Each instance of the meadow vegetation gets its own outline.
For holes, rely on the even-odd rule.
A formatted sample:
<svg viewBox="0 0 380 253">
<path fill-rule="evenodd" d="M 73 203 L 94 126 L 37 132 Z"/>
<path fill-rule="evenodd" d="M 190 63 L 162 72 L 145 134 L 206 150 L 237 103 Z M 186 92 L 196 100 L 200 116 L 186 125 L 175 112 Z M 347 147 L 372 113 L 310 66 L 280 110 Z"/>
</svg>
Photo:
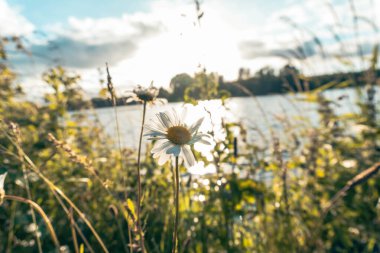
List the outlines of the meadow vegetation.
<svg viewBox="0 0 380 253">
<path fill-rule="evenodd" d="M 240 122 L 225 121 L 208 133 L 214 141 L 210 160 L 195 152 L 196 159 L 216 168 L 216 173 L 199 176 L 190 174 L 184 166 L 180 166 L 178 252 L 380 252 L 380 137 L 380 131 L 377 64 L 377 49 L 374 54 L 370 68 L 359 75 L 366 85 L 360 88 L 355 77 L 347 76 L 357 95 L 356 110 L 344 115 L 335 112 L 340 101 L 331 101 L 324 97 L 323 90 L 332 87 L 346 86 L 347 80 L 332 80 L 314 91 L 304 92 L 305 99 L 318 105 L 319 124 L 313 125 L 300 114 L 298 118 L 279 117 L 277 124 L 281 125 L 281 130 L 272 128 L 268 121 L 269 134 L 256 143 L 247 142 L 247 127 Z M 4 60 L 0 66 L 0 174 L 7 172 L 0 209 L 0 252 L 168 252 L 173 249 L 175 175 L 174 166 L 170 161 L 161 166 L 151 155 L 152 142 L 143 137 L 142 144 L 147 147 L 141 154 L 138 165 L 138 151 L 118 146 L 116 141 L 106 134 L 98 120 L 87 117 L 93 111 L 91 104 L 85 100 L 79 85 L 80 77 L 58 66 L 46 71 L 42 78 L 48 88 L 43 104 L 25 100 L 22 88 L 17 83 L 15 74 Z M 215 76 L 200 72 L 184 91 L 184 102 L 196 104 L 198 100 L 221 98 L 227 110 L 228 93 L 219 88 L 220 83 Z M 139 176 L 141 180 L 142 196 L 138 201 Z M 217 130 L 222 129 L 223 138 L 214 138 Z M 71 115 L 69 108 L 81 108 Z M 112 101 L 115 95 L 110 88 L 109 95 Z M 254 99 L 254 93 L 242 90 Z M 266 120 L 265 111 L 263 117 L 255 120 Z M 47 225 L 46 218 L 51 222 L 51 228 Z M 237 142 L 236 131 L 240 133 Z"/>
</svg>

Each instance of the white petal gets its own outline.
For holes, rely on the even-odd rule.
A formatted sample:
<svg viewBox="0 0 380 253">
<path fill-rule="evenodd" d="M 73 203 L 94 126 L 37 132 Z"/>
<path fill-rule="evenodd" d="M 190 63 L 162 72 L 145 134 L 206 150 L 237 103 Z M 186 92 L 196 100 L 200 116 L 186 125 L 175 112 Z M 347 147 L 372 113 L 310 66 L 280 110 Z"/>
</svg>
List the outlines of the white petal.
<svg viewBox="0 0 380 253">
<path fill-rule="evenodd" d="M 158 160 L 158 164 L 161 166 L 165 164 L 170 158 L 170 155 L 169 154 L 161 153 Z"/>
<path fill-rule="evenodd" d="M 194 166 L 195 162 L 195 158 L 189 146 L 185 145 L 187 146 L 182 146 L 182 149 L 183 155 L 185 159 L 184 158 L 185 164 L 185 166 L 188 168 Z"/>
<path fill-rule="evenodd" d="M 166 128 L 158 118 L 151 118 L 149 123 L 146 125 L 149 125 L 157 129 L 159 129 L 165 131 L 166 129 Z"/>
<path fill-rule="evenodd" d="M 153 97 L 157 97 L 159 94 L 159 89 L 155 88 L 154 89 L 154 90 L 150 92 L 155 96 Z"/>
<path fill-rule="evenodd" d="M 130 103 L 136 101 L 137 101 L 136 97 L 130 96 L 132 97 L 128 97 L 126 101 L 126 103 Z"/>
<path fill-rule="evenodd" d="M 187 117 L 188 112 L 188 108 L 186 107 L 184 107 L 181 114 L 181 118 L 182 122 L 185 122 Z"/>
<path fill-rule="evenodd" d="M 146 129 L 146 133 L 157 132 L 165 135 L 166 133 L 165 128 L 164 130 L 161 126 L 155 125 L 148 124 L 144 125 L 144 127 L 145 131 Z"/>
<path fill-rule="evenodd" d="M 166 136 L 152 136 L 147 138 L 149 140 L 163 140 L 167 139 Z"/>
<path fill-rule="evenodd" d="M 159 140 L 155 142 L 152 149 L 151 148 L 151 153 L 157 153 L 162 151 L 160 150 L 153 152 L 153 150 L 154 150 L 161 146 L 165 141 L 163 140 Z"/>
<path fill-rule="evenodd" d="M 163 153 L 167 154 L 165 153 L 167 152 L 158 152 L 153 154 L 153 158 L 156 159 Z"/>
<path fill-rule="evenodd" d="M 177 121 L 177 125 L 184 125 L 184 121 L 179 114 L 180 113 L 176 110 L 173 110 L 173 113 Z"/>
<path fill-rule="evenodd" d="M 1 175 L 0 176 L 0 189 L 4 189 L 4 182 L 7 175 L 7 172 Z"/>
<path fill-rule="evenodd" d="M 160 140 L 159 142 L 158 140 L 154 147 L 151 151 L 151 153 L 155 153 L 160 152 L 167 149 L 168 147 L 173 145 L 170 141 L 166 140 Z"/>
<path fill-rule="evenodd" d="M 197 119 L 199 120 L 195 122 L 190 128 L 190 133 L 193 134 L 197 132 L 202 123 L 204 119 L 205 118 L 199 118 L 201 119 Z"/>
<path fill-rule="evenodd" d="M 198 136 L 193 136 L 195 137 L 191 137 L 193 138 L 186 144 L 191 145 L 199 141 L 202 137 Z"/>
<path fill-rule="evenodd" d="M 172 127 L 173 125 L 173 121 L 172 123 L 170 119 L 167 114 L 160 112 L 162 113 L 157 114 L 157 116 L 165 127 L 168 128 Z"/>
<path fill-rule="evenodd" d="M 169 115 L 170 115 L 173 122 L 176 127 L 178 124 L 178 118 L 176 114 L 176 112 L 174 108 L 171 109 L 173 110 L 171 110 Z"/>
<path fill-rule="evenodd" d="M 198 136 L 202 138 L 203 139 L 207 139 L 211 140 L 212 138 L 213 137 L 209 134 L 203 133 L 197 133 L 196 136 Z"/>
<path fill-rule="evenodd" d="M 204 139 L 200 139 L 199 142 L 200 143 L 201 143 L 205 145 L 211 145 L 213 144 L 209 141 Z"/>
<path fill-rule="evenodd" d="M 145 132 L 144 136 L 166 136 L 166 134 L 162 133 L 164 132 L 158 131 L 149 130 Z"/>
<path fill-rule="evenodd" d="M 173 154 L 175 156 L 179 156 L 179 155 L 181 151 L 181 147 L 178 145 L 174 145 L 176 146 L 173 146 L 168 149 L 167 148 L 166 154 Z"/>
<path fill-rule="evenodd" d="M 157 159 L 158 158 L 162 156 L 163 154 L 164 156 L 168 155 L 167 152 L 168 149 L 172 147 L 173 143 L 172 145 L 167 146 L 163 148 L 162 149 L 162 150 L 153 154 L 153 158 Z"/>
<path fill-rule="evenodd" d="M 189 142 L 188 144 L 191 145 L 197 142 L 203 143 L 203 144 L 207 145 L 211 145 L 211 136 L 207 134 L 205 134 L 197 133 L 196 135 L 192 137 L 192 138 Z"/>
<path fill-rule="evenodd" d="M 171 118 L 175 126 L 177 126 L 181 125 L 181 120 L 179 116 L 178 115 L 177 109 L 176 111 L 173 107 L 169 115 L 171 115 Z"/>
<path fill-rule="evenodd" d="M 164 98 L 158 98 L 152 103 L 156 104 L 160 104 L 163 105 L 168 103 L 168 100 Z"/>
<path fill-rule="evenodd" d="M 175 118 L 173 114 L 172 115 L 172 111 L 166 111 L 165 114 L 167 116 L 170 121 L 172 126 L 177 126 L 177 123 Z"/>
<path fill-rule="evenodd" d="M 207 145 L 212 145 L 212 137 L 208 134 L 198 134 L 196 135 L 202 138 L 198 141 L 201 143 Z"/>
<path fill-rule="evenodd" d="M 166 150 L 162 150 L 164 151 L 158 152 L 153 154 L 153 158 L 156 159 L 158 159 L 158 161 L 157 161 L 159 165 L 163 165 L 169 158 L 170 160 L 171 155 L 167 154 L 166 155 Z"/>
</svg>

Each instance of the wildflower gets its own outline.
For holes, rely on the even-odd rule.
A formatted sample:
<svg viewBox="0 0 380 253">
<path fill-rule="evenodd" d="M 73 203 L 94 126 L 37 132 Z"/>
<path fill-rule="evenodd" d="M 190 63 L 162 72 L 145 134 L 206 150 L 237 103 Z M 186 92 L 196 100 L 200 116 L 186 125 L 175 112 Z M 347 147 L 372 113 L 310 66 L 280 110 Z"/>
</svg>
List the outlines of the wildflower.
<svg viewBox="0 0 380 253">
<path fill-rule="evenodd" d="M 159 89 L 153 86 L 153 82 L 147 89 L 139 85 L 135 88 L 134 88 L 132 92 L 128 92 L 129 96 L 125 103 L 136 102 L 143 104 L 143 111 L 141 129 L 139 141 L 138 151 L 137 168 L 137 183 L 138 187 L 137 200 L 137 228 L 140 235 L 140 247 L 142 252 L 145 252 L 144 243 L 144 238 L 140 222 L 141 197 L 142 193 L 141 174 L 141 152 L 143 132 L 144 131 L 145 117 L 147 108 L 147 104 L 158 104 L 156 103 L 165 104 L 168 100 L 157 98 L 159 93 Z"/>
<path fill-rule="evenodd" d="M 137 167 L 137 183 L 138 187 L 137 200 L 137 227 L 140 239 L 139 242 L 142 253 L 146 252 L 144 244 L 144 237 L 141 225 L 141 220 L 140 216 L 141 210 L 142 183 L 141 182 L 141 155 L 142 141 L 144 129 L 145 119 L 147 107 L 147 104 L 154 104 L 159 103 L 163 104 L 167 102 L 166 99 L 158 99 L 157 97 L 159 93 L 159 89 L 153 86 L 152 82 L 149 88 L 144 88 L 139 85 L 134 89 L 130 96 L 126 101 L 128 103 L 135 101 L 135 102 L 142 103 L 143 105 L 142 121 L 139 142 L 138 150 Z"/>
<path fill-rule="evenodd" d="M 184 161 L 186 167 L 189 168 L 195 164 L 195 159 L 189 145 L 199 142 L 207 145 L 211 145 L 208 134 L 199 133 L 198 131 L 203 121 L 203 118 L 198 119 L 193 125 L 189 126 L 185 123 L 186 114 L 186 110 L 184 110 L 181 117 L 178 114 L 174 109 L 172 112 L 163 112 L 156 114 L 157 118 L 153 120 L 152 124 L 145 126 L 148 130 L 145 136 L 149 136 L 149 140 L 158 140 L 151 152 L 154 154 L 153 157 L 158 159 L 159 166 L 167 162 L 172 156 L 180 158 Z"/>
<path fill-rule="evenodd" d="M 3 173 L 5 174 L 0 175 L 0 206 L 2 203 L 5 195 L 4 186 L 4 182 L 7 175 L 7 173 Z"/>
<path fill-rule="evenodd" d="M 166 99 L 158 98 L 157 97 L 159 93 L 159 89 L 155 87 L 154 87 L 152 83 L 148 88 L 145 88 L 140 85 L 139 85 L 135 88 L 134 88 L 132 92 L 129 92 L 130 94 L 129 98 L 126 101 L 126 103 L 134 102 L 145 103 L 150 103 L 154 104 L 161 103 L 159 104 L 164 104 L 168 101 Z"/>
<path fill-rule="evenodd" d="M 189 126 L 185 123 L 186 114 L 186 110 L 183 111 L 181 117 L 178 115 L 177 111 L 173 110 L 170 112 L 160 113 L 156 114 L 157 119 L 154 119 L 151 125 L 147 125 L 144 127 L 148 130 L 145 136 L 149 136 L 149 140 L 158 140 L 151 152 L 154 154 L 153 157 L 158 159 L 159 165 L 163 165 L 169 159 L 174 156 L 175 158 L 174 182 L 175 210 L 175 219 L 173 232 L 172 249 L 172 253 L 179 252 L 178 235 L 179 213 L 179 188 L 180 184 L 179 177 L 179 165 L 183 160 L 187 168 L 194 166 L 195 162 L 195 158 L 189 146 L 197 142 L 198 142 L 208 145 L 212 144 L 208 141 L 209 135 L 207 134 L 197 133 L 203 121 L 203 118 L 198 119 L 195 123 Z"/>
</svg>

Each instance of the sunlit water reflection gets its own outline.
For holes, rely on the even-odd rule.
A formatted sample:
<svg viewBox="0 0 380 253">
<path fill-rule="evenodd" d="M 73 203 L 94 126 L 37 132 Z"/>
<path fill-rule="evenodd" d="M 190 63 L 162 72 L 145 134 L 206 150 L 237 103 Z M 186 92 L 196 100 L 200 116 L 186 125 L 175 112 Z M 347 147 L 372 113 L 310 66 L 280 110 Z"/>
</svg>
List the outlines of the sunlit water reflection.
<svg viewBox="0 0 380 253">
<path fill-rule="evenodd" d="M 188 109 L 188 114 L 189 122 L 200 117 L 206 117 L 201 130 L 207 131 L 211 129 L 212 124 L 216 127 L 221 126 L 221 119 L 231 122 L 241 121 L 248 128 L 248 133 L 249 141 L 255 141 L 255 134 L 249 130 L 256 127 L 265 133 L 268 133 L 269 127 L 265 119 L 266 116 L 271 128 L 278 129 L 282 129 L 278 119 L 286 117 L 290 119 L 301 116 L 315 124 L 318 120 L 318 115 L 316 111 L 316 104 L 301 101 L 297 99 L 304 95 L 271 95 L 267 96 L 262 96 L 255 99 L 250 97 L 228 99 L 225 109 L 220 100 L 202 101 L 197 106 L 185 105 L 182 103 L 171 103 L 164 105 L 148 106 L 147 113 L 147 123 L 156 113 L 169 110 L 174 107 L 178 109 L 185 107 Z M 142 114 L 142 105 L 133 105 L 131 106 L 123 106 L 117 107 L 120 129 L 121 142 L 124 147 L 137 148 Z M 326 97 L 336 102 L 335 108 L 339 114 L 357 111 L 359 109 L 355 106 L 356 96 L 355 91 L 351 89 L 342 89 L 325 91 Z M 113 108 L 101 108 L 95 110 L 100 121 L 109 135 L 117 138 L 115 115 Z M 258 105 L 259 103 L 265 112 L 265 118 Z M 338 100 L 342 95 L 347 95 L 346 99 Z M 223 136 L 219 136 L 217 131 L 215 138 L 223 138 Z M 208 115 L 207 111 L 211 112 Z"/>
<path fill-rule="evenodd" d="M 282 122 L 286 120 L 293 123 L 301 122 L 313 125 L 317 124 L 319 119 L 317 111 L 317 104 L 308 102 L 300 99 L 305 96 L 301 94 L 295 95 L 275 95 L 263 96 L 255 98 L 249 97 L 228 99 L 224 107 L 220 100 L 202 101 L 197 106 L 181 103 L 172 103 L 164 105 L 148 106 L 147 111 L 146 124 L 156 113 L 169 110 L 173 108 L 180 109 L 186 108 L 188 112 L 187 123 L 191 123 L 200 117 L 204 117 L 205 119 L 200 130 L 207 132 L 213 130 L 215 140 L 222 140 L 225 136 L 224 130 L 221 126 L 222 120 L 226 122 L 241 122 L 247 130 L 247 141 L 251 143 L 260 143 L 265 137 L 269 137 L 271 128 L 280 139 L 285 128 Z M 116 107 L 119 120 L 121 144 L 122 146 L 132 148 L 137 148 L 142 116 L 142 105 Z M 357 91 L 349 89 L 329 90 L 325 92 L 325 97 L 334 102 L 332 105 L 336 113 L 341 114 L 357 112 L 359 108 L 355 105 L 358 100 Z M 115 113 L 113 108 L 102 108 L 95 110 L 97 117 L 103 126 L 106 132 L 117 141 L 118 135 L 116 129 Z M 201 162 L 188 171 L 193 174 L 206 174 L 215 172 L 215 167 L 211 165 L 205 167 Z M 201 144 L 194 147 L 201 152 L 211 160 L 210 148 Z M 240 132 L 236 131 L 235 135 L 239 138 Z"/>
</svg>

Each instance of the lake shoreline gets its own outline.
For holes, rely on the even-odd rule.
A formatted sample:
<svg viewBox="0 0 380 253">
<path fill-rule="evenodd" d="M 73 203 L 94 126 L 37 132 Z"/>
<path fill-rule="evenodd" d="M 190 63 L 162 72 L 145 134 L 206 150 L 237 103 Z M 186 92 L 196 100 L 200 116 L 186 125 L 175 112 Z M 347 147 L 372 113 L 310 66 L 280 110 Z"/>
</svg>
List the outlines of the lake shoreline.
<svg viewBox="0 0 380 253">
<path fill-rule="evenodd" d="M 314 91 L 312 90 L 309 91 L 295 92 L 271 93 L 254 95 L 256 94 L 248 95 L 244 95 L 232 96 L 228 97 L 228 99 L 233 98 L 239 98 L 260 97 L 265 97 L 287 95 L 301 95 Z M 110 108 L 115 107 L 112 105 L 112 101 L 109 98 L 105 99 L 97 97 L 93 98 L 89 101 L 94 109 L 106 108 Z M 116 107 L 133 106 L 137 105 L 140 103 L 136 102 L 125 103 L 128 97 L 122 97 L 117 99 Z M 331 88 L 325 90 L 343 90 L 352 87 L 333 87 Z M 94 98 L 95 100 L 100 99 L 103 103 L 107 103 L 107 105 L 101 105 L 94 103 Z M 178 101 L 172 101 L 168 100 L 168 103 L 185 103 L 185 101 L 184 100 Z M 218 100 L 222 98 L 213 98 L 215 99 L 210 99 L 213 100 Z M 69 110 L 73 112 L 78 111 L 79 110 Z M 157 98 L 166 99 L 163 97 L 159 97 Z"/>
</svg>

